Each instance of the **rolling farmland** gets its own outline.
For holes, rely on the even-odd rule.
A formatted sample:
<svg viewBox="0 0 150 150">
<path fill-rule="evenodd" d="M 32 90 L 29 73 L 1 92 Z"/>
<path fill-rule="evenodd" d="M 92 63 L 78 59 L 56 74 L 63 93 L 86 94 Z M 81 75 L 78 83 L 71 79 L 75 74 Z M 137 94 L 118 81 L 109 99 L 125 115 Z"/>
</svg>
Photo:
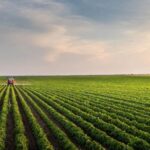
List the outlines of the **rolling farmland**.
<svg viewBox="0 0 150 150">
<path fill-rule="evenodd" d="M 146 150 L 150 150 L 150 76 L 63 76 L 54 76 L 46 77 L 16 77 L 17 84 L 15 86 L 2 84 L 0 87 L 0 150 L 69 150 Z M 1 83 L 5 83 L 5 78 L 1 78 Z"/>
</svg>

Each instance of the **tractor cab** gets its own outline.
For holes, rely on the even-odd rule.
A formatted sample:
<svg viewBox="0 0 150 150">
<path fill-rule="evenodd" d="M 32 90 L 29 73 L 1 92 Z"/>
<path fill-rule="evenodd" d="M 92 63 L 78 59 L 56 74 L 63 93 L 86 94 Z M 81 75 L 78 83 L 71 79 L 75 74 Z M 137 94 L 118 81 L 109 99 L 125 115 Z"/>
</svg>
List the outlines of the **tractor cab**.
<svg viewBox="0 0 150 150">
<path fill-rule="evenodd" d="M 14 85 L 15 82 L 14 78 L 10 77 L 12 78 L 8 78 L 7 84 L 10 85 Z"/>
</svg>

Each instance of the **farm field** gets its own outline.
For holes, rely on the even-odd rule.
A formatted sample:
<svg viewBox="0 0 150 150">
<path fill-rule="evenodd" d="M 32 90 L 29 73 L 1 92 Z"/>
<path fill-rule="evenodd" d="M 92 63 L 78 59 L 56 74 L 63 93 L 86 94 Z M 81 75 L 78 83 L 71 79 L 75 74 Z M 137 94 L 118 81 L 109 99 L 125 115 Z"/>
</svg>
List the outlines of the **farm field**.
<svg viewBox="0 0 150 150">
<path fill-rule="evenodd" d="M 15 86 L 10 85 L 8 86 L 4 84 L 7 80 L 7 78 L 3 77 L 0 78 L 1 87 L 0 85 L 0 150 L 78 150 L 150 150 L 150 76 L 116 75 L 110 76 L 62 76 L 28 77 L 30 76 L 22 77 L 15 77 L 16 82 Z"/>
</svg>

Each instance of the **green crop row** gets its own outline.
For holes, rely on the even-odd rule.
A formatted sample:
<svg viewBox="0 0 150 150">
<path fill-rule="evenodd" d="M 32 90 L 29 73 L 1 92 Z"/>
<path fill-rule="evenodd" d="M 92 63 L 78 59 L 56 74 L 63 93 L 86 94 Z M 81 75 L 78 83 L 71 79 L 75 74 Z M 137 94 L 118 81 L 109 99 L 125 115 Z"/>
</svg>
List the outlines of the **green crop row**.
<svg viewBox="0 0 150 150">
<path fill-rule="evenodd" d="M 150 143 L 150 134 L 146 132 L 143 132 L 144 131 L 138 130 L 137 128 L 131 126 L 129 126 L 121 121 L 119 121 L 119 119 L 114 119 L 104 113 L 101 113 L 99 112 L 99 113 L 97 113 L 91 109 L 87 107 L 83 106 L 84 105 L 79 102 L 79 101 L 76 101 L 76 100 L 73 101 L 72 99 L 68 99 L 66 96 L 64 99 L 62 96 L 55 96 L 55 98 L 53 98 L 53 95 L 56 95 L 51 93 L 51 95 L 46 93 L 44 93 L 45 96 L 49 96 L 51 99 L 54 99 L 56 101 L 60 103 L 63 103 L 63 105 L 66 105 L 68 107 L 68 110 L 69 108 L 72 108 L 73 105 L 75 110 L 77 108 L 78 109 L 78 108 L 84 112 L 85 112 L 91 115 L 92 118 L 93 118 L 93 122 L 91 123 L 96 124 L 97 121 L 94 121 L 94 120 L 97 120 L 98 119 L 99 120 L 99 123 L 98 122 L 96 126 L 100 127 L 101 128 L 103 127 L 103 125 L 106 127 L 108 127 L 106 128 L 106 132 L 108 132 L 108 134 L 111 134 L 111 131 L 109 131 L 109 125 L 111 129 L 113 129 L 113 131 L 112 132 L 114 132 L 114 129 L 116 125 L 118 127 L 122 130 L 128 133 L 133 134 L 134 136 L 137 136 L 137 137 L 141 138 L 147 141 L 148 143 Z M 100 119 L 104 120 L 105 122 L 102 122 L 103 123 L 103 125 L 100 123 Z M 105 124 L 105 122 L 109 122 L 110 124 Z M 120 134 L 120 131 L 118 130 L 118 134 Z M 87 120 L 89 119 L 89 117 L 87 117 Z M 123 138 L 121 138 L 120 140 L 123 140 Z M 95 119 L 92 117 L 95 116 Z M 113 123 L 115 126 L 112 126 Z M 62 102 L 62 100 L 64 101 Z M 63 102 L 65 102 L 64 104 Z M 68 104 L 70 104 L 69 106 Z M 128 139 L 127 141 L 129 141 Z M 81 114 L 81 113 L 78 113 Z M 91 121 L 91 120 L 88 120 Z M 116 136 L 118 136 L 116 135 Z M 78 103 L 79 103 L 79 104 Z M 105 125 L 104 125 L 105 124 Z M 101 126 L 102 125 L 102 126 Z M 108 128 L 108 129 L 107 128 Z M 105 129 L 104 129 L 105 130 Z M 113 133 L 114 134 L 114 133 Z M 119 137 L 118 137 L 119 138 Z M 126 140 L 125 140 L 126 141 Z"/>
<path fill-rule="evenodd" d="M 133 105 L 126 103 L 128 102 L 122 102 L 119 100 L 113 99 L 115 98 L 110 98 L 105 96 L 104 98 L 104 96 L 102 97 L 101 95 L 97 96 L 83 93 L 81 96 L 84 98 L 84 97 L 87 98 L 93 99 L 94 97 L 95 101 L 95 105 L 96 103 L 100 104 L 102 102 L 106 102 L 107 99 L 107 103 L 110 105 L 114 104 L 113 105 L 115 109 L 117 106 L 117 110 L 119 107 L 119 110 L 125 111 L 129 113 L 131 113 L 138 116 L 142 117 L 149 118 L 150 112 L 149 114 L 150 109 L 149 108 L 145 108 L 138 105 L 137 107 L 136 104 L 131 104 Z"/>
<path fill-rule="evenodd" d="M 98 108 L 97 105 L 91 105 L 92 101 L 94 104 L 94 101 L 90 99 L 86 99 L 86 101 L 82 99 L 82 98 L 81 96 L 79 100 L 77 97 L 79 96 L 75 95 L 77 96 L 69 96 L 68 97 L 69 93 L 67 95 L 63 94 L 65 93 L 59 94 L 58 90 L 57 93 L 55 92 L 50 92 L 51 94 L 53 93 L 53 97 L 54 95 L 55 99 L 58 95 L 65 99 L 67 99 L 71 102 L 72 101 L 79 104 L 80 106 L 78 107 L 81 107 L 86 111 L 87 108 L 93 110 L 95 115 L 96 116 L 101 118 L 101 116 L 105 114 L 105 115 L 113 118 L 113 123 L 115 119 L 116 121 L 117 119 L 117 123 L 115 124 L 119 125 L 118 122 L 118 120 L 121 124 L 124 123 L 128 124 L 129 126 L 135 128 L 140 129 L 140 131 L 141 133 L 139 134 L 141 138 L 142 131 L 143 129 L 144 133 L 143 133 L 144 135 L 146 131 L 147 132 L 150 133 L 150 126 L 148 126 L 144 124 L 139 123 L 134 120 L 133 121 L 128 119 L 128 118 L 125 117 L 126 112 L 122 112 L 125 114 L 122 116 L 121 116 L 116 112 L 111 112 L 111 110 L 109 109 L 104 109 L 106 108 L 102 106 L 104 105 L 100 105 Z M 133 131 L 134 133 L 134 130 L 130 129 L 132 130 L 128 130 L 129 132 L 129 133 Z M 47 93 L 45 94 L 49 94 L 49 92 L 45 92 Z"/>
<path fill-rule="evenodd" d="M 85 91 L 85 95 L 86 93 L 90 93 L 98 96 L 99 94 L 113 99 L 117 99 L 117 100 L 125 102 L 130 104 L 134 104 L 138 106 L 140 105 L 144 108 L 149 107 L 150 105 L 149 101 L 146 100 L 150 100 L 149 98 L 149 94 L 147 92 L 145 93 L 144 91 L 144 96 L 143 98 L 142 93 L 140 97 L 139 96 L 139 94 L 137 97 L 136 93 L 134 93 L 131 95 L 130 96 L 126 94 L 119 92 L 109 92 L 101 94 L 102 93 L 93 92 L 88 92 L 90 91 L 86 92 Z M 139 90 L 134 91 L 136 92 Z M 139 99 L 140 98 L 140 101 Z"/>
<path fill-rule="evenodd" d="M 4 99 L 2 109 L 0 113 L 0 150 L 4 150 L 5 148 L 6 134 L 6 132 L 7 128 L 6 130 L 7 126 L 7 118 L 9 111 L 9 97 L 10 87 L 7 87 L 5 97 L 4 95 Z"/>
<path fill-rule="evenodd" d="M 28 141 L 25 135 L 25 129 L 23 124 L 21 115 L 19 111 L 18 102 L 17 104 L 16 96 L 14 90 L 13 86 L 12 88 L 11 86 L 12 100 L 12 106 L 14 119 L 15 129 L 14 128 L 15 136 L 15 142 L 16 150 L 28 150 Z"/>
<path fill-rule="evenodd" d="M 109 124 L 103 121 L 99 118 L 95 117 L 92 115 L 92 111 L 90 111 L 87 113 L 84 112 L 79 109 L 80 105 L 76 107 L 73 106 L 73 103 L 69 104 L 71 105 L 67 104 L 71 101 L 67 101 L 66 99 L 57 100 L 59 99 L 61 98 L 59 98 L 54 100 L 56 101 L 55 102 L 60 104 L 69 110 L 70 110 L 77 115 L 80 116 L 86 120 L 90 122 L 95 126 L 100 129 L 104 131 L 109 135 L 117 139 L 118 140 L 130 145 L 130 146 L 134 146 L 135 145 L 134 143 L 140 142 L 144 145 L 140 145 L 144 148 L 147 149 L 150 145 L 148 144 L 149 142 L 150 144 L 150 135 L 148 134 L 140 134 L 141 138 L 146 139 L 148 143 L 145 142 L 143 140 L 133 136 L 134 135 L 128 134 L 125 132 L 124 133 L 121 129 L 115 128 L 117 127 L 112 124 Z M 53 97 L 50 98 L 53 99 Z"/>
<path fill-rule="evenodd" d="M 143 123 L 149 125 L 150 125 L 150 120 L 148 115 L 142 115 L 142 113 L 137 113 L 136 110 L 134 112 L 134 108 L 130 109 L 124 107 L 124 105 L 122 105 L 118 106 L 117 104 L 121 103 L 118 100 L 116 105 L 112 100 L 111 102 L 109 99 L 105 98 L 99 98 L 99 97 L 97 98 L 93 96 L 94 97 L 89 97 L 87 94 L 86 96 L 83 94 L 77 94 L 75 95 L 76 99 L 80 100 L 82 97 L 82 100 L 88 101 L 90 98 L 89 104 L 99 107 L 100 106 L 102 106 L 112 111 L 113 113 L 113 111 L 117 111 L 117 114 L 120 115 L 124 115 L 124 111 L 125 113 L 126 111 L 126 116 L 127 118 L 131 120 L 135 120 L 141 123 Z M 125 116 L 122 116 L 124 117 L 125 117 Z"/>
<path fill-rule="evenodd" d="M 62 115 L 56 111 L 56 110 L 51 107 L 38 97 L 32 93 L 28 94 L 42 107 L 51 115 L 60 123 L 70 136 L 78 145 L 88 150 L 100 150 L 104 149 L 101 145 L 94 141 L 88 136 L 82 131 L 84 130 L 82 130 L 73 123 L 67 119 Z"/>
<path fill-rule="evenodd" d="M 124 111 L 120 111 L 117 109 L 113 109 L 112 106 L 113 104 L 108 106 L 107 108 L 104 104 L 105 103 L 97 104 L 96 105 L 95 100 L 86 98 L 87 99 L 82 98 L 82 96 L 78 97 L 80 96 L 78 95 L 74 96 L 68 98 L 70 99 L 72 98 L 76 99 L 77 103 L 79 100 L 79 102 L 83 102 L 83 104 L 85 104 L 89 107 L 91 107 L 94 111 L 99 112 L 101 112 L 103 110 L 108 112 L 110 116 L 114 116 L 116 114 L 118 118 L 122 120 L 123 121 L 124 121 L 128 124 L 129 122 L 129 125 L 134 125 L 138 128 L 144 131 L 146 131 L 150 133 L 150 126 L 146 125 L 145 123 L 147 120 L 143 118 L 141 118 L 143 119 L 139 121 L 141 122 L 137 122 L 136 118 L 131 114 L 127 113 Z M 104 102 L 107 103 L 107 100 Z"/>
<path fill-rule="evenodd" d="M 6 86 L 4 87 L 3 87 L 0 93 L 0 102 L 2 100 L 2 96 L 3 96 L 6 90 L 7 86 Z"/>
<path fill-rule="evenodd" d="M 38 146 L 40 150 L 53 150 L 53 148 L 51 144 L 48 140 L 46 136 L 46 135 L 43 130 L 38 123 L 36 119 L 32 113 L 30 108 L 29 107 L 26 103 L 25 100 L 21 94 L 16 87 L 15 90 L 18 96 L 23 109 L 25 113 L 32 128 L 33 133 L 36 139 Z"/>
<path fill-rule="evenodd" d="M 143 114 L 141 113 L 145 113 L 143 115 L 145 115 L 147 114 L 148 115 L 150 114 L 149 111 L 150 109 L 147 107 L 146 109 L 143 105 L 142 107 L 139 103 L 138 105 L 133 103 L 129 104 L 131 103 L 128 103 L 128 101 L 123 100 L 112 97 L 111 97 L 108 95 L 104 95 L 95 93 L 87 92 L 75 92 L 74 95 L 78 96 L 76 97 L 80 96 L 84 99 L 93 99 L 94 97 L 95 103 L 101 103 L 102 100 L 105 101 L 107 100 L 107 102 L 112 104 L 112 101 L 114 105 L 115 103 L 115 107 L 117 105 L 122 107 L 128 111 L 131 112 L 135 112 L 135 113 L 139 112 L 139 115 L 141 115 Z M 72 93 L 70 94 L 68 91 L 67 93 L 68 97 L 70 95 L 71 97 Z M 131 108 L 133 109 L 128 109 Z"/>
<path fill-rule="evenodd" d="M 34 91 L 33 93 L 35 93 L 37 95 L 44 101 L 55 108 L 58 111 L 68 118 L 73 122 L 79 126 L 89 135 L 95 140 L 102 144 L 103 145 L 107 148 L 111 150 L 116 150 L 131 149 L 130 147 L 116 140 L 109 136 L 104 132 L 96 128 L 90 123 L 82 119 L 80 116 L 76 115 L 75 115 L 67 109 L 66 109 L 63 107 L 52 101 L 51 101 L 48 99 L 43 95 L 38 92 L 38 93 Z M 30 94 L 32 93 L 31 91 Z"/>
<path fill-rule="evenodd" d="M 20 90 L 27 99 L 34 107 L 38 113 L 45 122 L 53 135 L 56 139 L 61 147 L 61 149 L 66 150 L 77 150 L 76 146 L 72 143 L 63 131 L 56 126 L 56 124 L 54 124 L 42 110 L 33 100 L 27 93 L 22 90 Z"/>
</svg>

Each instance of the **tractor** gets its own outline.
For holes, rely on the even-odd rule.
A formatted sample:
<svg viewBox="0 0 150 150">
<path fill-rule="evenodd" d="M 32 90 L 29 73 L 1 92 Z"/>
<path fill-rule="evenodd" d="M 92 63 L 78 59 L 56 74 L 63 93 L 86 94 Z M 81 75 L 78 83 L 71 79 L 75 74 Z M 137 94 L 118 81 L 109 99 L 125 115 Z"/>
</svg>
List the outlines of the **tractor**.
<svg viewBox="0 0 150 150">
<path fill-rule="evenodd" d="M 11 78 L 8 78 L 7 85 L 14 85 L 15 84 L 15 80 L 12 76 Z"/>
</svg>

